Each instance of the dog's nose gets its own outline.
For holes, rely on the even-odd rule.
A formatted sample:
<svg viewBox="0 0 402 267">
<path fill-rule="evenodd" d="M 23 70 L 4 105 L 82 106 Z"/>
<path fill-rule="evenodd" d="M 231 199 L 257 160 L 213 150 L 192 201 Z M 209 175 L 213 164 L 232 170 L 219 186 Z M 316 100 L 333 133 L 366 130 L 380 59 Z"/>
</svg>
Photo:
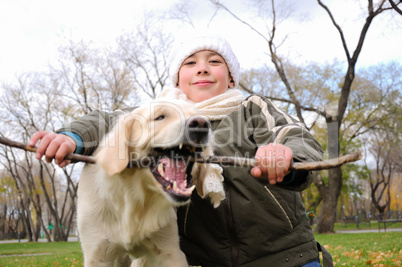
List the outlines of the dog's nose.
<svg viewBox="0 0 402 267">
<path fill-rule="evenodd" d="M 190 119 L 188 123 L 189 128 L 209 128 L 208 121 L 202 117 L 194 117 Z"/>
<path fill-rule="evenodd" d="M 194 145 L 195 144 L 204 145 L 208 143 L 209 127 L 210 129 L 209 121 L 202 117 L 197 117 L 192 118 L 188 120 L 187 125 L 187 137 L 188 141 Z"/>
</svg>

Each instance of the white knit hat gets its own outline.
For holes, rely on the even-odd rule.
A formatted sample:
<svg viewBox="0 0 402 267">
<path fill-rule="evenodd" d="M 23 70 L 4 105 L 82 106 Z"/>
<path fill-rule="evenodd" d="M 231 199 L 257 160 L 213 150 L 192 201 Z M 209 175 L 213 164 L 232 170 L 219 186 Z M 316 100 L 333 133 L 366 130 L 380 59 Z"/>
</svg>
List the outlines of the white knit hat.
<svg viewBox="0 0 402 267">
<path fill-rule="evenodd" d="M 232 77 L 236 88 L 239 83 L 240 69 L 240 65 L 230 45 L 222 36 L 209 34 L 203 34 L 201 35 L 195 35 L 191 37 L 187 36 L 183 40 L 176 43 L 173 47 L 169 56 L 168 61 L 168 72 L 172 82 L 175 87 L 178 81 L 178 73 L 183 61 L 191 55 L 199 51 L 204 50 L 211 50 L 218 53 L 225 61 L 228 67 L 231 77 Z"/>
</svg>

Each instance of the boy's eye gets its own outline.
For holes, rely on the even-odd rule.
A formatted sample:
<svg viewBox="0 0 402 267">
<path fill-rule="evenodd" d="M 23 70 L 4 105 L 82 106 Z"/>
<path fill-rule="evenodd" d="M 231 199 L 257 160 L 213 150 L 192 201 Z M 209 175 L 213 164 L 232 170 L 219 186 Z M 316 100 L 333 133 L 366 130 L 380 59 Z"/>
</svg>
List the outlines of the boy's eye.
<svg viewBox="0 0 402 267">
<path fill-rule="evenodd" d="M 209 62 L 217 64 L 215 63 L 221 63 L 221 61 L 217 59 L 214 59 Z"/>
<path fill-rule="evenodd" d="M 195 64 L 195 61 L 187 61 L 189 62 L 185 62 L 184 65 L 191 65 Z"/>
</svg>

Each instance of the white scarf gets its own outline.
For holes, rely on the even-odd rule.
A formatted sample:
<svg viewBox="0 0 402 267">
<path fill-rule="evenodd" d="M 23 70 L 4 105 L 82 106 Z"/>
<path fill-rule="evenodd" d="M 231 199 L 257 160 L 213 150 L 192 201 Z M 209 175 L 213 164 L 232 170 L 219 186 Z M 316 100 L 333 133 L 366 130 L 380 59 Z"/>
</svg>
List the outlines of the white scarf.
<svg viewBox="0 0 402 267">
<path fill-rule="evenodd" d="M 190 100 L 187 97 L 180 89 L 176 88 L 169 88 L 162 91 L 156 98 L 167 98 L 180 100 L 185 101 L 191 103 L 200 111 L 201 115 L 205 116 L 211 121 L 220 120 L 222 119 L 232 112 L 238 110 L 244 98 L 240 90 L 236 89 L 229 89 L 224 93 L 206 100 L 197 103 Z"/>
<path fill-rule="evenodd" d="M 194 104 L 200 113 L 202 115 L 206 117 L 211 121 L 220 120 L 229 114 L 239 109 L 244 98 L 240 90 L 236 89 L 229 89 L 224 93 L 206 100 L 197 103 L 190 100 L 187 97 L 180 89 L 174 88 L 170 88 L 162 91 L 156 98 L 164 98 L 180 100 Z M 196 186 L 198 194 L 202 197 L 209 196 L 215 208 L 219 206 L 222 200 L 225 199 L 225 192 L 223 186 L 223 181 L 224 179 L 222 175 L 223 170 L 221 166 L 217 164 L 205 164 L 195 163 L 192 172 L 192 176 L 197 178 Z M 203 156 L 212 156 L 212 150 L 209 154 Z"/>
</svg>

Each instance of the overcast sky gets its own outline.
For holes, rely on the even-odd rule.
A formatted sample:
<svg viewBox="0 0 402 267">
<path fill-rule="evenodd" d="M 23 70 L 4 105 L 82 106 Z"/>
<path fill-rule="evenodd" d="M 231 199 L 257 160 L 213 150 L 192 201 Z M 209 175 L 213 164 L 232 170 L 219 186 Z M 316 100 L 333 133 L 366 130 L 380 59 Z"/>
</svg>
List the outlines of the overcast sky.
<svg viewBox="0 0 402 267">
<path fill-rule="evenodd" d="M 99 46 L 111 43 L 124 32 L 134 28 L 141 20 L 144 8 L 153 9 L 158 12 L 167 11 L 176 0 L 67 0 L 0 0 L 0 82 L 11 80 L 19 73 L 44 70 L 49 62 L 53 61 L 57 53 L 57 48 L 67 40 L 91 40 Z M 289 36 L 280 52 L 296 62 L 316 61 L 320 62 L 331 61 L 335 58 L 343 61 L 345 58 L 338 34 L 332 25 L 328 16 L 315 0 L 294 0 L 295 15 L 278 25 L 278 32 L 287 33 Z M 357 66 L 365 66 L 394 59 L 402 63 L 402 20 L 400 15 L 396 15 L 392 23 L 390 17 L 381 15 L 373 21 Z M 208 27 L 226 35 L 237 55 L 243 68 L 248 68 L 269 62 L 269 58 L 265 55 L 266 43 L 246 26 L 234 22 L 227 16 L 216 16 L 214 22 Z M 361 15 L 368 1 L 336 0 L 322 0 L 330 8 L 339 24 L 344 28 L 349 47 L 352 54 L 364 21 Z M 206 27 L 213 13 L 208 0 L 199 0 L 194 7 L 193 17 L 197 28 Z M 248 20 L 250 8 L 244 5 L 245 0 L 227 0 L 223 2 L 244 18 Z M 261 23 L 254 26 L 263 29 Z M 298 19 L 304 16 L 304 22 Z"/>
</svg>

